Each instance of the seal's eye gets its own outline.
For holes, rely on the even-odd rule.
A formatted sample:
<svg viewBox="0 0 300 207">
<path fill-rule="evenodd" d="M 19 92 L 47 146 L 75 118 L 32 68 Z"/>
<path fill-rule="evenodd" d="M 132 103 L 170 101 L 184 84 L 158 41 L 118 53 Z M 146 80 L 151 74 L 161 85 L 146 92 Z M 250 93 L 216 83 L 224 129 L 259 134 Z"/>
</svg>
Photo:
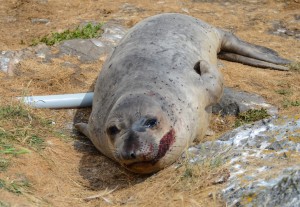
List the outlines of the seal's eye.
<svg viewBox="0 0 300 207">
<path fill-rule="evenodd" d="M 144 124 L 144 126 L 148 128 L 152 128 L 157 125 L 158 122 L 156 118 L 151 118 L 147 120 L 146 120 Z"/>
<path fill-rule="evenodd" d="M 114 126 L 110 126 L 107 130 L 107 133 L 112 136 L 113 136 L 119 133 L 120 131 L 115 125 Z"/>
</svg>

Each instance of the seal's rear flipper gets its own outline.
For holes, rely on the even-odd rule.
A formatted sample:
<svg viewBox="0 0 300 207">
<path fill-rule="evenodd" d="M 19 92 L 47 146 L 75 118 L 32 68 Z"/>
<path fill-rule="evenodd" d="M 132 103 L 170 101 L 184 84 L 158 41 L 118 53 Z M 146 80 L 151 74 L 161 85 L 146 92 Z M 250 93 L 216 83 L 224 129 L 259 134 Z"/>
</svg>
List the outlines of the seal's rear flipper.
<svg viewBox="0 0 300 207">
<path fill-rule="evenodd" d="M 252 58 L 247 57 L 233 53 L 225 52 L 221 51 L 218 55 L 218 58 L 234 62 L 238 62 L 243 64 L 252 66 L 256 67 L 265 68 L 271 68 L 275 70 L 288 71 L 289 69 L 288 67 L 271 63 L 265 61 L 259 60 Z"/>
<path fill-rule="evenodd" d="M 88 128 L 88 124 L 84 123 L 77 123 L 76 125 L 75 123 L 75 128 L 81 132 L 83 134 L 89 138 L 90 138 Z"/>
<path fill-rule="evenodd" d="M 280 57 L 277 52 L 271 49 L 253 44 L 248 43 L 238 38 L 232 34 L 228 32 L 224 32 L 221 45 L 221 52 L 217 55 L 221 59 L 238 62 L 249 65 L 254 66 L 265 68 L 270 68 L 278 70 L 288 70 L 288 68 L 283 66 L 277 66 L 280 65 L 286 65 L 291 63 L 291 61 Z"/>
</svg>

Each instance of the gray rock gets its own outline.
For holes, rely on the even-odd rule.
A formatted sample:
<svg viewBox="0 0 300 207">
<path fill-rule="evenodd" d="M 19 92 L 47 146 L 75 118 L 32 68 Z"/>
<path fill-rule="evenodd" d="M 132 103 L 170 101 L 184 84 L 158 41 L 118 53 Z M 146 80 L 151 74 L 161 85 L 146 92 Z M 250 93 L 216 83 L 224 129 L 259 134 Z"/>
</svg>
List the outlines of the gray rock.
<svg viewBox="0 0 300 207">
<path fill-rule="evenodd" d="M 281 175 L 277 178 L 270 180 L 267 184 L 266 182 L 265 187 L 268 188 L 259 194 L 258 194 L 252 205 L 253 206 L 260 206 L 258 205 L 267 206 L 271 206 L 269 207 L 278 206 L 295 207 L 300 206 L 300 169 L 299 167 L 294 169 L 292 168 L 284 170 Z"/>
<path fill-rule="evenodd" d="M 272 21 L 273 27 L 267 31 L 271 34 L 278 35 L 283 37 L 287 37 L 290 36 L 296 39 L 300 39 L 300 30 L 296 28 L 288 28 L 283 22 L 279 21 Z M 295 16 L 296 21 L 297 20 L 297 16 Z"/>
<path fill-rule="evenodd" d="M 123 37 L 126 34 L 127 30 L 127 29 L 113 22 L 107 22 L 107 23 L 103 25 L 102 29 L 104 30 L 103 34 L 101 36 L 100 40 L 104 42 L 104 44 L 113 45 L 111 46 L 116 46 L 118 43 Z"/>
<path fill-rule="evenodd" d="M 50 20 L 49 19 L 39 18 L 32 18 L 31 21 L 33 24 L 46 24 L 50 22 Z"/>
<path fill-rule="evenodd" d="M 97 61 L 101 56 L 102 55 L 106 53 L 107 51 L 106 45 L 102 44 L 96 39 L 73 39 L 71 40 L 67 40 L 62 43 L 59 47 L 60 51 L 60 55 L 68 55 L 77 56 L 81 62 L 87 63 L 90 62 Z"/>
<path fill-rule="evenodd" d="M 39 58 L 45 60 L 45 62 L 49 62 L 54 56 L 51 52 L 51 48 L 48 46 L 44 44 L 40 44 L 32 48 L 32 50 L 25 50 L 24 52 L 23 59 L 26 59 L 38 57 Z"/>
<path fill-rule="evenodd" d="M 37 58 L 42 59 L 43 62 L 50 62 L 54 58 L 59 58 L 65 55 L 77 56 L 81 63 L 88 63 L 96 61 L 101 57 L 111 52 L 116 44 L 120 41 L 127 31 L 127 29 L 113 22 L 108 22 L 102 26 L 104 32 L 100 38 L 88 39 L 78 39 L 68 40 L 63 42 L 58 45 L 50 47 L 44 44 L 40 44 L 36 46 L 29 47 L 22 50 L 16 51 L 0 51 L 0 70 L 11 75 L 12 75 L 15 68 L 20 61 L 28 59 L 32 59 Z M 46 19 L 32 19 L 33 22 L 38 23 L 47 23 Z M 60 49 L 58 53 L 54 52 L 56 48 Z M 84 22 L 81 26 L 83 26 L 88 23 Z M 92 24 L 96 24 L 95 22 L 91 22 Z"/>
<path fill-rule="evenodd" d="M 48 2 L 48 0 L 36 0 L 37 3 L 43 4 L 47 4 Z"/>
<path fill-rule="evenodd" d="M 280 142 L 281 141 L 276 141 L 270 144 L 270 145 L 266 147 L 266 149 L 279 151 L 280 150 L 284 149 L 283 148 Z"/>
<path fill-rule="evenodd" d="M 59 56 L 70 55 L 77 56 L 81 62 L 85 63 L 97 61 L 100 57 L 107 54 L 111 52 L 116 44 L 120 41 L 125 34 L 127 30 L 121 26 L 113 23 L 106 23 L 102 28 L 104 31 L 100 38 L 88 39 L 77 39 L 69 40 L 65 41 L 59 45 Z"/>
<path fill-rule="evenodd" d="M 226 186 L 220 193 L 222 197 L 228 206 L 282 206 L 287 207 L 300 206 L 300 114 L 294 117 L 286 118 L 273 118 L 260 121 L 253 124 L 242 126 L 222 136 L 219 140 L 212 142 L 206 142 L 196 146 L 189 148 L 188 153 L 191 158 L 190 162 L 195 163 L 202 162 L 207 159 L 217 158 L 222 160 L 223 164 L 227 166 L 230 172 L 230 177 L 227 182 Z"/>
<path fill-rule="evenodd" d="M 14 16 L 4 16 L 3 18 L 2 16 L 2 21 L 7 23 L 16 22 L 17 20 L 18 19 Z"/>
<path fill-rule="evenodd" d="M 217 114 L 221 113 L 223 115 L 236 115 L 239 113 L 247 111 L 251 109 L 258 109 L 263 108 L 267 109 L 268 113 L 271 115 L 275 115 L 278 113 L 278 109 L 274 106 L 271 105 L 267 103 L 266 102 L 264 98 L 256 94 L 252 94 L 247 92 L 239 91 L 229 88 L 225 88 L 224 91 L 223 97 L 221 98 L 220 103 L 217 104 L 213 106 L 213 113 Z"/>
<path fill-rule="evenodd" d="M 6 52 L 7 51 L 2 51 L 0 57 L 0 70 L 4 71 L 2 72 L 7 72 L 9 67 L 9 62 L 10 64 L 11 58 L 9 56 Z"/>
<path fill-rule="evenodd" d="M 17 63 L 19 63 L 22 58 L 21 57 L 23 53 L 22 51 L 0 51 L 0 71 L 2 71 L 11 75 L 12 74 Z"/>
<path fill-rule="evenodd" d="M 51 60 L 54 56 L 56 56 L 51 53 L 51 48 L 48 46 L 44 44 L 39 44 L 39 45 L 26 48 L 21 50 L 13 51 L 0 51 L 0 71 L 2 71 L 11 75 L 12 75 L 18 63 L 24 60 L 29 59 L 39 58 L 45 60 L 46 62 Z"/>
<path fill-rule="evenodd" d="M 143 8 L 140 8 L 134 5 L 129 3 L 126 3 L 122 5 L 121 8 L 123 12 L 128 13 L 137 13 L 145 11 Z"/>
</svg>

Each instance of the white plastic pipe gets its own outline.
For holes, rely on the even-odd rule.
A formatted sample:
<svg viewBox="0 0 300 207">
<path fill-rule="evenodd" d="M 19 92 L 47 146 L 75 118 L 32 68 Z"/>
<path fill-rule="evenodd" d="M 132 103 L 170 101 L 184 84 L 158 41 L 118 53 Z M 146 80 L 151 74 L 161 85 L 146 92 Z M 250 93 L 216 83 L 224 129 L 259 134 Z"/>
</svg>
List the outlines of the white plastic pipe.
<svg viewBox="0 0 300 207">
<path fill-rule="evenodd" d="M 73 108 L 84 107 L 88 107 L 92 106 L 92 102 L 94 93 L 93 92 L 90 92 L 86 93 L 69 94 L 57 95 L 37 96 L 18 97 L 18 99 L 31 106 L 31 107 L 38 108 Z"/>
</svg>

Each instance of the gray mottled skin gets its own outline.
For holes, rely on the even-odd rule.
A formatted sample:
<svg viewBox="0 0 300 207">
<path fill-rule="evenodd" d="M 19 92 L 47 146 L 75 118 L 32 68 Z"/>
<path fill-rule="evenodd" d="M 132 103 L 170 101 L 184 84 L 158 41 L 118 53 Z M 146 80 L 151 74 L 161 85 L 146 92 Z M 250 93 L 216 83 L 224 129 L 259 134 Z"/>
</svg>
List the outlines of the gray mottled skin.
<svg viewBox="0 0 300 207">
<path fill-rule="evenodd" d="M 148 18 L 134 26 L 124 37 L 104 64 L 96 83 L 92 112 L 88 124 L 78 124 L 77 128 L 85 134 L 103 154 L 118 162 L 130 170 L 139 173 L 149 173 L 157 171 L 173 163 L 192 142 L 195 138 L 202 139 L 208 126 L 211 110 L 211 105 L 217 103 L 223 93 L 223 81 L 222 76 L 217 67 L 217 55 L 222 49 L 221 58 L 264 67 L 272 67 L 276 69 L 286 70 L 286 68 L 275 64 L 285 64 L 290 62 L 281 58 L 272 50 L 262 47 L 249 44 L 238 39 L 230 33 L 225 32 L 195 18 L 179 14 L 162 14 Z M 149 117 L 158 121 L 149 126 Z M 116 130 L 109 130 L 111 126 Z"/>
</svg>

